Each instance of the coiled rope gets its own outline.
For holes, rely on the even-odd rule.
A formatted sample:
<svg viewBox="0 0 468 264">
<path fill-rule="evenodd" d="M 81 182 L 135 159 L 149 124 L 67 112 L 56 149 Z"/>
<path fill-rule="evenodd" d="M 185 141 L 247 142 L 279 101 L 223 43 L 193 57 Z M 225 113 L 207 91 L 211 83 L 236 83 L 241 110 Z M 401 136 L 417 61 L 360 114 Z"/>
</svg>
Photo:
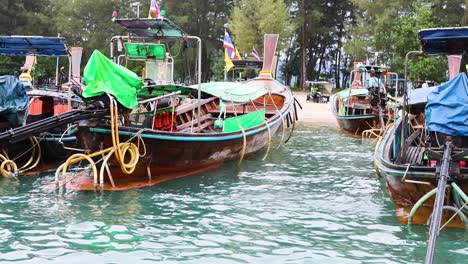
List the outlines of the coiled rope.
<svg viewBox="0 0 468 264">
<path fill-rule="evenodd" d="M 102 191 L 104 184 L 104 171 L 108 171 L 108 176 L 113 187 L 115 187 L 115 184 L 109 169 L 108 164 L 109 159 L 114 155 L 122 171 L 126 174 L 132 174 L 135 169 L 140 157 L 146 155 L 146 147 L 141 135 L 146 129 L 139 130 L 132 138 L 121 144 L 119 137 L 118 108 L 117 103 L 113 97 L 109 96 L 110 102 L 111 126 L 112 143 L 113 143 L 112 147 L 89 154 L 75 154 L 71 156 L 56 170 L 55 177 L 57 184 L 60 180 L 60 171 L 63 179 L 67 172 L 68 167 L 85 160 L 90 163 L 93 173 L 93 182 L 96 189 L 98 182 L 98 177 L 99 175 L 99 184 Z M 97 157 L 98 156 L 103 156 L 102 160 L 103 162 L 100 169 L 100 173 L 98 175 L 96 164 L 92 158 Z M 138 149 L 141 141 L 145 152 L 141 155 Z M 131 142 L 136 136 L 138 139 L 137 145 Z M 124 161 L 128 153 L 129 158 L 128 162 Z"/>
<path fill-rule="evenodd" d="M 13 159 L 9 159 L 7 154 L 4 155 L 0 154 L 0 161 L 2 161 L 0 165 L 0 174 L 4 177 L 14 177 L 19 175 L 34 168 L 38 165 L 40 161 L 42 156 L 41 149 L 39 142 L 36 137 L 30 137 L 31 144 L 31 148 L 27 150 L 20 155 Z M 15 161 L 31 150 L 31 155 L 26 163 L 21 167 L 19 169 Z"/>
</svg>

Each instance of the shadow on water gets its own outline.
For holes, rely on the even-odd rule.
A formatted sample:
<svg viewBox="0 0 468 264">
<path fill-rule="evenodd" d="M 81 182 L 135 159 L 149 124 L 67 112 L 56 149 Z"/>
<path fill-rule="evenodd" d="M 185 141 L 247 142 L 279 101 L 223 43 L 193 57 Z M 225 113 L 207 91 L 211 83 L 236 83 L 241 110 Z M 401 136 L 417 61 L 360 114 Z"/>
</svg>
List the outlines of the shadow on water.
<svg viewBox="0 0 468 264">
<path fill-rule="evenodd" d="M 165 263 L 422 263 L 424 258 L 427 235 L 427 226 L 414 226 L 410 229 L 397 221 L 394 207 L 383 181 L 377 178 L 372 167 L 373 146 L 356 139 L 337 133 L 335 128 L 324 126 L 310 126 L 300 125 L 289 144 L 276 150 L 278 139 L 274 142 L 267 158 L 263 161 L 263 154 L 247 157 L 239 167 L 236 162 L 230 162 L 218 169 L 136 190 L 100 193 L 67 191 L 59 193 L 41 188 L 44 184 L 53 180 L 53 171 L 38 177 L 22 178 L 18 180 L 0 179 L 0 263 L 12 261 L 19 263 L 80 263 L 84 260 L 102 263 L 140 263 L 158 261 Z M 465 230 L 444 230 L 439 238 L 437 263 L 463 263 L 468 253 L 468 244 Z"/>
</svg>

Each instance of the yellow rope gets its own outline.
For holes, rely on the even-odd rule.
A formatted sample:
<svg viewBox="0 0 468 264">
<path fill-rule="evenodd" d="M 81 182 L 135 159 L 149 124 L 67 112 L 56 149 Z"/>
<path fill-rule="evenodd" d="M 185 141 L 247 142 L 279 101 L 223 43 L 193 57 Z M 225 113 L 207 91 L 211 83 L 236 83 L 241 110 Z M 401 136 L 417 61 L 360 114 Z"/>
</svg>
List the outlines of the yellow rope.
<svg viewBox="0 0 468 264">
<path fill-rule="evenodd" d="M 59 176 L 61 171 L 63 179 L 65 177 L 68 167 L 79 162 L 86 160 L 90 163 L 93 171 L 93 177 L 94 185 L 98 186 L 98 177 L 101 188 L 103 187 L 104 181 L 104 171 L 107 171 L 109 179 L 114 188 L 115 184 L 109 169 L 108 162 L 110 158 L 114 154 L 118 163 L 119 163 L 121 170 L 126 174 L 132 174 L 135 169 L 140 157 L 146 153 L 146 147 L 141 137 L 141 133 L 146 129 L 141 130 L 134 136 L 124 143 L 120 143 L 118 125 L 119 127 L 118 118 L 118 108 L 116 100 L 109 96 L 110 100 L 111 126 L 112 143 L 113 143 L 112 147 L 87 155 L 83 154 L 77 154 L 73 155 L 63 164 L 56 170 L 55 178 L 57 183 L 59 182 L 60 178 Z M 100 169 L 100 173 L 98 174 L 95 162 L 91 159 L 98 156 L 103 156 L 103 162 Z M 139 148 L 140 140 L 143 144 L 144 150 L 144 154 L 139 154 Z M 138 136 L 138 146 L 131 142 L 129 142 Z M 125 158 L 128 152 L 130 156 L 130 160 L 125 163 Z"/>
<path fill-rule="evenodd" d="M 31 137 L 30 139 L 32 146 L 27 152 L 31 149 L 31 155 L 27 162 L 23 166 L 18 169 L 18 167 L 14 160 L 12 160 L 5 156 L 0 154 L 0 159 L 2 162 L 0 165 L 0 174 L 4 177 L 13 177 L 32 169 L 37 166 L 41 159 L 41 148 L 39 142 L 35 137 Z M 19 156 L 27 153 L 25 152 Z"/>
<path fill-rule="evenodd" d="M 0 172 L 3 177 L 14 177 L 16 173 L 18 170 L 16 163 L 11 160 L 7 159 L 2 155 L 0 155 L 0 156 L 4 161 L 1 163 L 0 168 Z"/>
<path fill-rule="evenodd" d="M 240 128 L 243 135 L 243 146 L 241 152 L 240 158 L 238 162 L 238 167 L 241 164 L 245 154 L 246 150 L 247 141 L 246 140 L 246 135 L 245 131 L 242 126 L 238 117 L 236 108 L 233 103 L 234 114 L 238 122 L 239 128 Z"/>
<path fill-rule="evenodd" d="M 33 143 L 32 153 L 29 160 L 28 160 L 26 164 L 22 166 L 19 170 L 19 173 L 22 173 L 32 169 L 36 167 L 39 163 L 40 162 L 42 153 L 40 152 L 42 151 L 40 146 L 39 142 L 36 137 L 32 137 L 30 138 L 32 145 Z M 34 156 L 38 156 L 36 157 L 36 161 L 31 165 L 30 165 L 33 160 L 34 160 Z"/>
<path fill-rule="evenodd" d="M 279 110 L 271 94 L 271 92 L 268 92 L 269 96 L 272 101 L 273 105 L 274 105 L 277 112 L 280 116 L 282 124 L 282 135 L 281 140 L 277 148 L 278 149 L 280 148 L 284 140 L 285 134 L 285 130 L 284 117 L 282 113 Z"/>
<path fill-rule="evenodd" d="M 271 132 L 270 128 L 266 119 L 264 119 L 264 122 L 267 128 L 268 134 L 267 150 L 262 160 L 265 161 L 269 153 L 271 145 Z M 251 101 L 256 111 L 260 117 L 262 117 L 261 116 L 256 106 L 255 107 L 255 103 L 252 99 Z M 265 110 L 266 112 L 266 107 Z"/>
<path fill-rule="evenodd" d="M 57 169 L 56 174 L 61 170 L 62 171 L 62 175 L 65 176 L 67 171 L 68 167 L 75 163 L 80 162 L 84 160 L 86 160 L 91 164 L 93 172 L 95 187 L 97 184 L 97 169 L 95 164 L 91 156 L 93 155 L 88 155 L 80 153 L 78 153 L 69 157 L 65 163 L 64 163 Z"/>
<path fill-rule="evenodd" d="M 111 124 L 112 132 L 113 148 L 116 155 L 116 158 L 119 163 L 122 170 L 125 174 L 131 174 L 135 169 L 139 159 L 138 150 L 136 145 L 132 143 L 128 142 L 121 144 L 120 143 L 118 129 L 118 114 L 117 103 L 115 100 L 111 100 Z M 130 161 L 126 164 L 124 158 L 128 151 L 130 155 Z"/>
</svg>

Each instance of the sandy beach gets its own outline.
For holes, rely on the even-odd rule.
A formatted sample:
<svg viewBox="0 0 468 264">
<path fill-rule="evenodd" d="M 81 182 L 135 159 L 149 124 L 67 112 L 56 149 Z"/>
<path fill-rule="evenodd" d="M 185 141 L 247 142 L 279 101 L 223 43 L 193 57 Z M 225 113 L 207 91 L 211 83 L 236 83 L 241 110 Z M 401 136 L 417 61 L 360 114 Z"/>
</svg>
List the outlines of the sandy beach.
<svg viewBox="0 0 468 264">
<path fill-rule="evenodd" d="M 338 126 L 333 115 L 330 110 L 330 103 L 314 103 L 306 100 L 307 94 L 306 92 L 299 92 L 295 91 L 294 95 L 301 105 L 303 109 L 298 108 L 299 122 L 304 123 L 309 123 L 325 124 L 329 125 Z"/>
</svg>

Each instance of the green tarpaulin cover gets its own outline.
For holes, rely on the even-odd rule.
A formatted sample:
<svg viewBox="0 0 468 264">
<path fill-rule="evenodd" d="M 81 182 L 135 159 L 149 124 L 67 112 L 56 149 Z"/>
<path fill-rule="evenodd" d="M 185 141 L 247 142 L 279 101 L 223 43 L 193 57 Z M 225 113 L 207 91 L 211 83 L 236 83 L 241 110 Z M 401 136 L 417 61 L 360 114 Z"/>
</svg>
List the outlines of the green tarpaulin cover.
<svg viewBox="0 0 468 264">
<path fill-rule="evenodd" d="M 227 118 L 224 123 L 223 131 L 226 133 L 232 132 L 236 132 L 241 131 L 241 129 L 239 125 L 240 124 L 244 130 L 260 125 L 265 123 L 265 109 L 262 109 L 258 111 L 236 117 Z"/>
<path fill-rule="evenodd" d="M 359 95 L 368 95 L 369 93 L 368 89 L 363 88 L 359 89 L 351 89 L 351 93 L 349 88 L 338 93 L 338 94 L 342 99 L 346 99 L 350 96 Z"/>
<path fill-rule="evenodd" d="M 104 94 L 104 93 L 108 93 L 114 96 L 120 104 L 127 108 L 132 109 L 137 106 L 137 90 L 143 86 L 143 83 L 139 77 L 133 72 L 124 67 L 113 62 L 96 49 L 91 56 L 84 70 L 84 80 L 87 85 L 83 92 L 83 96 L 87 98 Z"/>
<path fill-rule="evenodd" d="M 234 102 L 239 103 L 245 103 L 258 98 L 268 93 L 268 89 L 264 88 L 255 87 L 247 84 L 231 82 L 212 82 L 210 83 L 203 83 L 201 86 L 201 91 L 213 95 L 222 99 L 222 100 Z M 197 89 L 199 85 L 193 85 L 192 88 Z"/>
</svg>

